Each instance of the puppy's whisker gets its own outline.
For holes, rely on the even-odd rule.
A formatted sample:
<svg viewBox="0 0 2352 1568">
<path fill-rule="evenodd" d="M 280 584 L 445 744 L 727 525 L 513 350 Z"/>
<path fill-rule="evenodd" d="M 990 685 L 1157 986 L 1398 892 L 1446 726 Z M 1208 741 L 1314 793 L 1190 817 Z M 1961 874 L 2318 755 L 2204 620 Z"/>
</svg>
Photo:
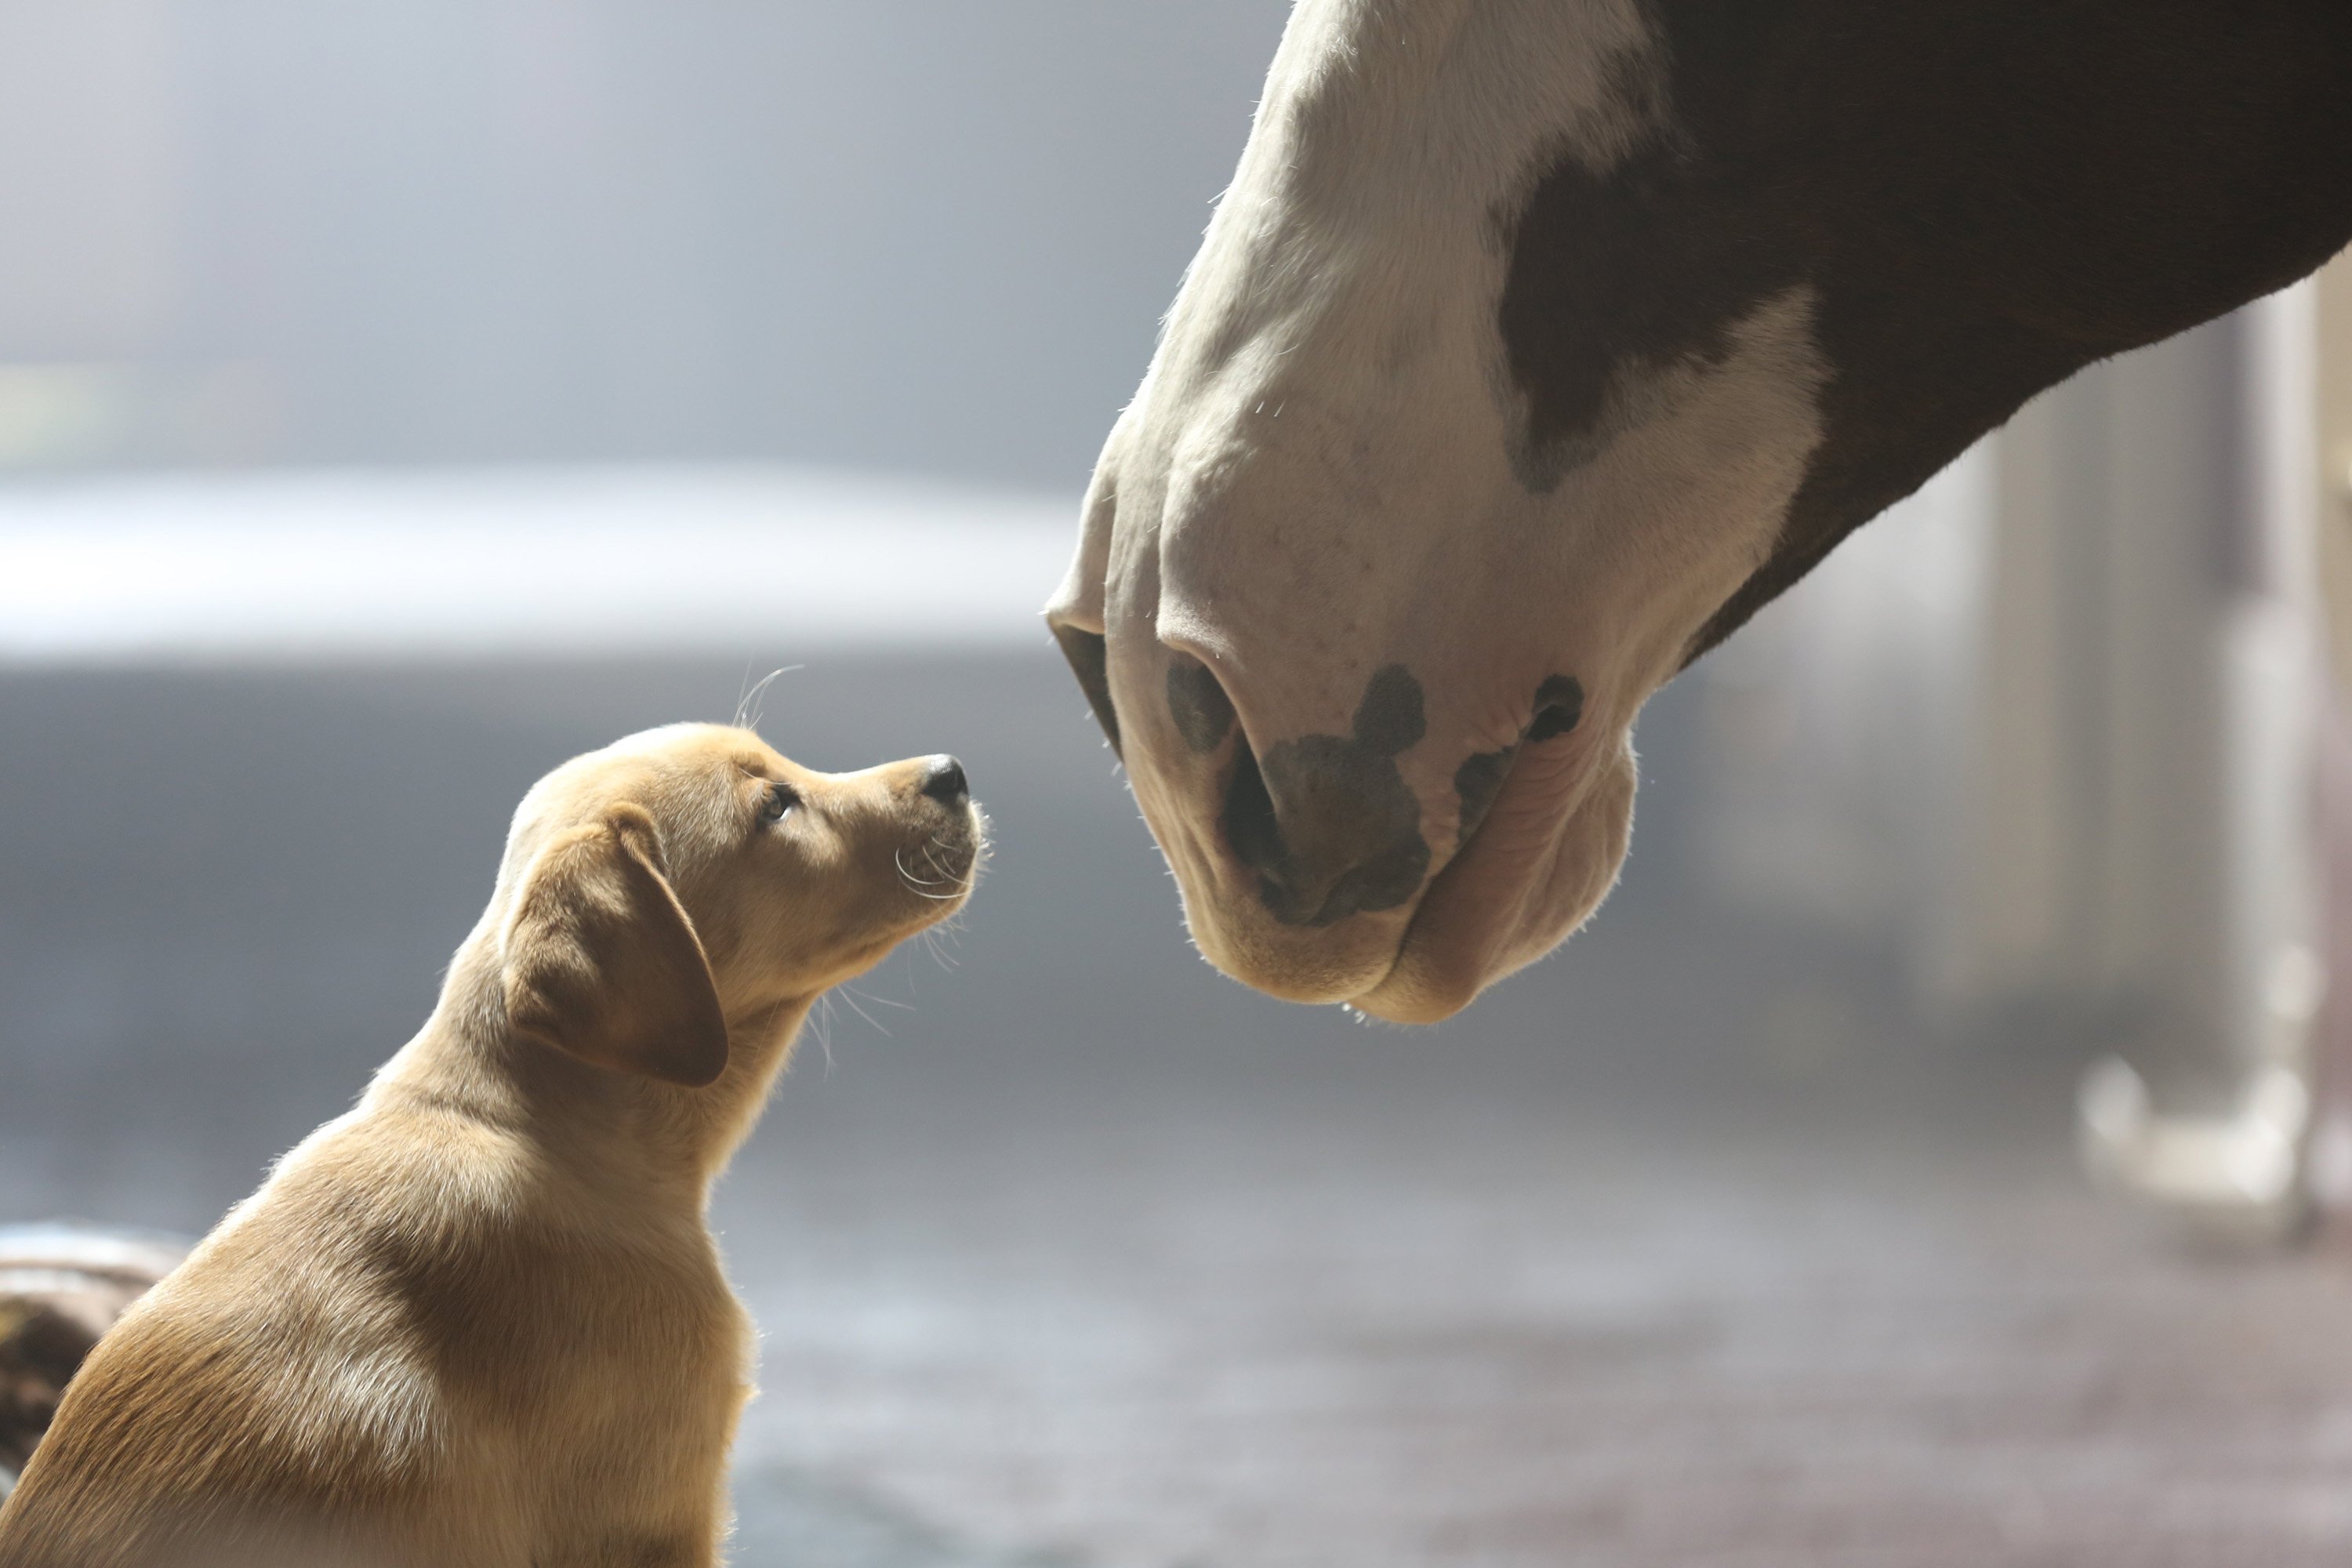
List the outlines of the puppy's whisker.
<svg viewBox="0 0 2352 1568">
<path fill-rule="evenodd" d="M 941 885 L 948 879 L 944 878 L 923 879 L 916 876 L 905 863 L 903 847 L 894 849 L 894 862 L 900 875 L 909 885 L 919 887 Z"/>
<path fill-rule="evenodd" d="M 878 1032 L 886 1037 L 894 1037 L 889 1030 L 860 1005 L 857 998 L 850 994 L 846 987 L 836 987 L 833 994 L 839 996 L 847 1006 Z"/>
<path fill-rule="evenodd" d="M 828 992 L 820 995 L 815 1012 L 815 1032 L 826 1071 L 830 1074 L 835 1063 L 832 1041 L 835 1010 L 832 994 Z"/>
<path fill-rule="evenodd" d="M 783 674 L 803 669 L 805 666 L 797 664 L 775 668 L 749 689 L 739 700 L 733 721 L 735 727 L 757 730 L 762 716 L 764 697 L 771 685 Z"/>
<path fill-rule="evenodd" d="M 894 864 L 908 890 L 922 898 L 934 901 L 951 902 L 961 899 L 970 889 L 969 882 L 952 881 L 943 877 L 927 879 L 917 877 L 905 864 L 902 851 L 894 848 Z M 950 886 L 953 890 L 945 893 L 930 892 L 927 889 L 940 886 Z"/>
<path fill-rule="evenodd" d="M 950 872 L 939 864 L 934 856 L 945 847 L 944 842 L 935 834 L 927 838 L 923 852 L 925 862 L 946 881 L 953 883 L 967 894 L 973 889 L 991 856 L 991 847 L 983 835 L 972 847 L 970 859 L 964 871 L 959 875 Z"/>
</svg>

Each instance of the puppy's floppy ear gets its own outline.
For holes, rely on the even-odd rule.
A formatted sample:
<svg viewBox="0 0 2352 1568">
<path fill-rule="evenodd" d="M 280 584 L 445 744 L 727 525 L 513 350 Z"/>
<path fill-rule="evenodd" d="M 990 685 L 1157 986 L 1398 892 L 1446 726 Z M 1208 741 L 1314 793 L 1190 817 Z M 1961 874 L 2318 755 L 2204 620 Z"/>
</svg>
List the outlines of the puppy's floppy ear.
<svg viewBox="0 0 2352 1568">
<path fill-rule="evenodd" d="M 706 1086 L 721 1075 L 729 1057 L 726 1026 L 706 953 L 664 873 L 653 819 L 640 807 L 626 804 L 614 807 L 600 822 L 565 831 L 542 848 L 525 874 L 504 939 L 502 977 L 509 1018 L 516 1027 L 593 1064 L 691 1087 Z"/>
</svg>

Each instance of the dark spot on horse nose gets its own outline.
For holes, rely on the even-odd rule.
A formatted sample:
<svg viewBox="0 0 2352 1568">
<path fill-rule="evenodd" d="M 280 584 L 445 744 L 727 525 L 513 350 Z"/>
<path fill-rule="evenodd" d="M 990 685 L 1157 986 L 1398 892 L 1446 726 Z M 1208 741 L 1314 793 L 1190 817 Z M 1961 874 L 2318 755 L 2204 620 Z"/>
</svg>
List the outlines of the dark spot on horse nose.
<svg viewBox="0 0 2352 1568">
<path fill-rule="evenodd" d="M 1492 808 L 1522 744 L 1541 742 L 1572 731 L 1580 721 L 1585 699 L 1580 683 L 1575 677 L 1554 675 L 1538 684 L 1531 716 L 1518 741 L 1496 750 L 1470 754 L 1457 769 L 1454 782 L 1459 803 L 1456 848 L 1467 844 Z"/>
<path fill-rule="evenodd" d="M 1054 625 L 1051 629 L 1115 754 L 1121 754 L 1120 727 L 1108 683 L 1106 639 L 1103 635 L 1064 625 Z"/>
<path fill-rule="evenodd" d="M 1196 659 L 1180 655 L 1169 668 L 1166 683 L 1167 698 L 1175 726 L 1189 750 L 1197 755 L 1213 752 L 1232 729 L 1236 715 L 1232 700 L 1212 669 Z"/>
<path fill-rule="evenodd" d="M 1270 746 L 1261 759 L 1245 744 L 1238 748 L 1220 824 L 1235 860 L 1257 874 L 1259 897 L 1277 921 L 1289 925 L 1328 926 L 1356 913 L 1395 908 L 1420 888 L 1431 854 L 1420 829 L 1420 803 L 1402 778 L 1393 757 L 1420 740 L 1425 730 L 1421 685 L 1403 666 L 1390 666 L 1374 675 L 1355 717 L 1353 735 L 1307 734 Z"/>
<path fill-rule="evenodd" d="M 941 755 L 931 758 L 920 793 L 932 799 L 949 806 L 961 805 L 969 799 L 968 783 L 964 768 L 958 759 L 950 755 Z"/>
<path fill-rule="evenodd" d="M 1420 742 L 1426 730 L 1423 689 L 1417 679 L 1402 664 L 1381 668 L 1370 679 L 1354 718 L 1354 739 L 1358 745 L 1377 755 L 1394 755 Z"/>
<path fill-rule="evenodd" d="M 1541 682 L 1536 694 L 1534 715 L 1525 738 L 1530 742 L 1539 742 L 1573 731 L 1580 722 L 1585 699 L 1580 681 L 1573 677 L 1555 675 Z"/>
<path fill-rule="evenodd" d="M 1457 768 L 1454 783 L 1459 801 L 1457 847 L 1468 842 L 1491 808 L 1519 748 L 1516 744 L 1471 755 Z"/>
<path fill-rule="evenodd" d="M 1239 751 L 1228 786 L 1221 823 L 1230 849 L 1243 865 L 1261 871 L 1279 864 L 1286 855 L 1276 809 L 1255 755 L 1245 743 Z"/>
</svg>

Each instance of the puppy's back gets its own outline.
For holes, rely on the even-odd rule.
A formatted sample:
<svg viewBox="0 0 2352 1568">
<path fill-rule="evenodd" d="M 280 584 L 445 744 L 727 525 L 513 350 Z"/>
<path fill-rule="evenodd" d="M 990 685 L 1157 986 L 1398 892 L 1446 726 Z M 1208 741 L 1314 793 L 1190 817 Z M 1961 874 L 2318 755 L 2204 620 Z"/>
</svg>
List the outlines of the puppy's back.
<svg viewBox="0 0 2352 1568">
<path fill-rule="evenodd" d="M 5 1508 L 0 1551 L 5 1568 L 157 1568 L 237 1561 L 258 1568 L 332 1549 L 336 1562 L 407 1563 L 367 1540 L 415 1519 L 423 1496 L 447 1492 L 448 1423 L 437 1394 L 434 1348 L 396 1278 L 404 1268 L 396 1182 L 378 1214 L 351 1175 L 352 1132 L 342 1149 L 305 1147 L 286 1167 L 103 1338 L 69 1386 L 54 1424 Z M 328 1519 L 338 1522 L 332 1542 L 320 1532 Z"/>
<path fill-rule="evenodd" d="M 16 1491 L 0 1509 L 0 1568 L 451 1568 L 527 1560 L 532 1541 L 580 1529 L 599 1539 L 604 1509 L 655 1518 L 712 1505 L 702 1474 L 723 1485 L 724 1450 L 746 1389 L 751 1332 L 699 1224 L 660 1223 L 591 1200 L 530 1141 L 381 1085 L 353 1115 L 322 1129 L 102 1340 L 77 1377 Z M 634 1453 L 635 1464 L 580 1495 L 573 1448 Z"/>
</svg>

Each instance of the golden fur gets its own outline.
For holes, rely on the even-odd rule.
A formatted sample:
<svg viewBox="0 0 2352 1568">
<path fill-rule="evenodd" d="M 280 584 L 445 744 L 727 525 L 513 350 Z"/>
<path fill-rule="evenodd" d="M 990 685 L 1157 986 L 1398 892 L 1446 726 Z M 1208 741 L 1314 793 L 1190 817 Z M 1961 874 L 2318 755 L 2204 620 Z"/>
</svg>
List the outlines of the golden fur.
<svg viewBox="0 0 2352 1568">
<path fill-rule="evenodd" d="M 961 795 L 927 796 L 928 758 L 841 776 L 808 773 L 742 730 L 680 725 L 571 761 L 535 786 L 519 809 L 489 907 L 457 954 L 435 1014 L 349 1112 L 307 1138 L 92 1352 L 0 1519 L 4 1568 L 173 1568 L 301 1563 L 392 1568 L 681 1568 L 717 1562 L 726 1529 L 725 1460 L 749 1384 L 751 1327 L 724 1280 L 704 1213 L 712 1182 L 752 1123 L 814 1000 L 962 903 L 977 867 L 980 820 Z"/>
</svg>

